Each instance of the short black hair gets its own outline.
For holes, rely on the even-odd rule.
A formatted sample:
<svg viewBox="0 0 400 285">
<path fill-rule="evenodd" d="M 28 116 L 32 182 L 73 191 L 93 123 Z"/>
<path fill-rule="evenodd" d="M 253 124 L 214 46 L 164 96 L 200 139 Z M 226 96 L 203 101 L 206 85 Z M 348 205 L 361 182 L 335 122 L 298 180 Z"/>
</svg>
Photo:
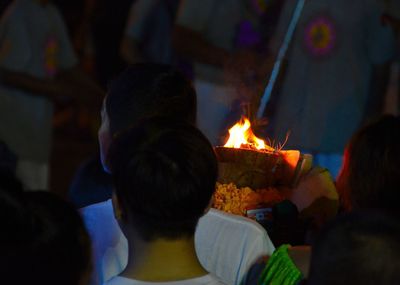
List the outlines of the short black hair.
<svg viewBox="0 0 400 285">
<path fill-rule="evenodd" d="M 139 121 L 148 117 L 157 116 L 170 116 L 180 120 L 184 120 L 192 124 L 196 124 L 196 93 L 190 80 L 185 77 L 182 73 L 168 65 L 149 63 L 138 63 L 129 67 L 110 84 L 105 106 L 109 120 L 111 136 L 128 128 Z"/>
<path fill-rule="evenodd" d="M 24 282 L 29 280 L 26 276 L 31 277 L 32 271 L 29 270 L 31 263 L 29 257 L 30 245 L 32 234 L 32 230 L 30 224 L 30 216 L 28 212 L 21 183 L 16 178 L 11 171 L 0 169 L 0 226 L 1 230 L 0 239 L 0 273 L 3 284 L 24 284 Z M 22 270 L 25 274 L 20 274 Z"/>
<path fill-rule="evenodd" d="M 48 285 L 52 284 L 69 285 L 79 285 L 84 273 L 89 272 L 91 264 L 91 248 L 89 238 L 79 214 L 73 207 L 53 194 L 46 192 L 23 192 L 21 183 L 8 172 L 4 173 L 0 171 L 0 226 L 2 231 L 0 237 L 0 273 L 3 284 L 39 284 Z"/>
<path fill-rule="evenodd" d="M 214 193 L 218 170 L 216 156 L 210 143 L 198 129 L 187 123 L 167 118 L 154 117 L 145 121 L 139 126 L 123 133 L 115 139 L 110 149 L 110 163 L 117 197 L 121 204 L 124 221 L 134 224 L 135 228 L 144 240 L 152 240 L 157 238 L 176 239 L 186 236 L 193 236 L 198 220 L 204 213 Z"/>
<path fill-rule="evenodd" d="M 34 272 L 34 277 L 43 284 L 79 285 L 85 274 L 89 274 L 92 266 L 91 257 L 91 246 L 90 239 L 83 222 L 78 212 L 72 205 L 53 194 L 48 192 L 27 192 L 26 197 L 28 205 L 28 209 L 31 217 L 33 233 L 31 246 L 32 260 Z"/>
<path fill-rule="evenodd" d="M 354 212 L 339 218 L 324 229 L 316 240 L 312 248 L 312 255 L 308 285 L 354 284 L 356 285 L 381 284 L 387 285 L 399 283 L 400 261 L 400 226 L 398 215 L 391 214 L 374 211 L 368 212 Z"/>
</svg>

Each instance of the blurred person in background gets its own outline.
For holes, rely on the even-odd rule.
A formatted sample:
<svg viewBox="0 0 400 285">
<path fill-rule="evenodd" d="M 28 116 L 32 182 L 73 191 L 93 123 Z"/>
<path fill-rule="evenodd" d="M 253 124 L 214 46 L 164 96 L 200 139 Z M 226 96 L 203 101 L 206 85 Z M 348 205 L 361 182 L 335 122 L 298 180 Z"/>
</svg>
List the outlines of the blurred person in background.
<svg viewBox="0 0 400 285">
<path fill-rule="evenodd" d="M 251 100 L 254 90 L 242 92 L 246 84 L 255 88 L 258 81 L 262 83 L 259 74 L 263 80 L 265 75 L 259 70 L 261 65 L 257 51 L 263 41 L 260 24 L 260 11 L 264 10 L 258 6 L 264 1 L 234 0 L 206 0 L 202 1 L 192 0 L 183 0 L 180 5 L 173 37 L 173 44 L 180 55 L 193 61 L 194 65 L 195 86 L 198 96 L 198 126 L 206 135 L 213 145 L 220 144 L 223 131 L 227 125 L 227 120 L 235 103 Z M 240 115 L 233 119 L 239 120 Z"/>
<path fill-rule="evenodd" d="M 176 60 L 172 45 L 172 32 L 179 4 L 179 0 L 137 0 L 132 4 L 125 29 L 125 33 L 121 45 L 121 55 L 126 62 L 130 64 L 146 61 L 151 62 L 169 64 L 173 64 Z"/>
<path fill-rule="evenodd" d="M 91 32 L 94 52 L 95 66 L 95 74 L 98 81 L 103 88 L 107 88 L 108 83 L 124 70 L 126 64 L 120 55 L 120 45 L 124 34 L 124 30 L 131 6 L 136 0 L 120 0 L 116 1 L 110 0 L 95 0 L 91 10 L 87 17 L 91 20 Z M 86 0 L 89 2 L 93 2 L 93 0 Z"/>
<path fill-rule="evenodd" d="M 26 188 L 31 189 L 46 190 L 48 186 L 48 164 L 51 146 L 52 116 L 52 102 L 61 101 L 70 97 L 87 104 L 97 104 L 104 93 L 77 68 L 78 63 L 70 44 L 64 23 L 57 9 L 48 0 L 16 0 L 12 10 L 3 21 L 0 28 L 0 32 L 3 43 L 8 46 L 7 52 L 0 61 L 0 107 L 1 111 L 0 136 L 10 148 L 18 157 L 17 173 Z"/>
<path fill-rule="evenodd" d="M 392 30 L 382 24 L 381 19 L 384 10 L 383 3 L 374 0 L 340 1 L 324 0 L 320 1 L 306 1 L 287 55 L 287 64 L 281 89 L 277 99 L 274 122 L 275 140 L 284 141 L 287 133 L 291 132 L 286 147 L 303 150 L 314 154 L 315 163 L 328 168 L 333 176 L 337 175 L 341 164 L 342 154 L 345 144 L 355 130 L 367 119 L 382 113 L 388 80 L 390 61 L 394 55 L 395 44 Z M 276 53 L 284 38 L 298 2 L 294 0 L 288 0 L 285 4 L 271 49 Z"/>
<path fill-rule="evenodd" d="M 77 54 L 81 61 L 81 65 L 87 73 L 93 75 L 102 87 L 106 88 L 108 83 L 120 72 L 125 68 L 125 63 L 119 53 L 120 44 L 124 33 L 124 28 L 129 12 L 129 8 L 137 0 L 120 0 L 116 2 L 108 0 L 71 0 L 67 1 L 59 0 L 53 0 L 63 13 L 70 33 L 73 46 Z"/>
<path fill-rule="evenodd" d="M 382 0 L 385 4 L 385 12 L 382 18 L 383 23 L 389 26 L 393 29 L 395 33 L 397 38 L 397 42 L 396 59 L 392 66 L 392 70 L 393 86 L 397 87 L 397 94 L 393 97 L 397 98 L 397 106 L 394 108 L 397 112 L 397 114 L 400 114 L 400 1 L 392 0 Z"/>
</svg>

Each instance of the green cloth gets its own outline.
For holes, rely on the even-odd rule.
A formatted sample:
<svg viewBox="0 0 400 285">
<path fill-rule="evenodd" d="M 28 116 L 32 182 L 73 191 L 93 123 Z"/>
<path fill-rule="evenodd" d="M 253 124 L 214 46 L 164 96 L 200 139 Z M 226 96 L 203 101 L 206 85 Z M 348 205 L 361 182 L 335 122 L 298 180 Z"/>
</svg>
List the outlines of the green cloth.
<svg viewBox="0 0 400 285">
<path fill-rule="evenodd" d="M 303 278 L 302 274 L 293 262 L 288 254 L 289 245 L 283 245 L 277 249 L 270 258 L 259 279 L 258 284 L 261 285 L 294 285 L 299 283 Z"/>
</svg>

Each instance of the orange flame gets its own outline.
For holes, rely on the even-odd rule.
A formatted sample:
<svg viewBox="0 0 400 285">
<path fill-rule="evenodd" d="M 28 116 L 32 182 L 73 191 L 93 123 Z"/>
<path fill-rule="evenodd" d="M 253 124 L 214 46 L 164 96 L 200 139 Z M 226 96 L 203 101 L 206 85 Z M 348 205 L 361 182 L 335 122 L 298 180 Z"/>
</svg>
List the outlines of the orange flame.
<svg viewBox="0 0 400 285">
<path fill-rule="evenodd" d="M 252 131 L 250 122 L 244 115 L 239 122 L 235 124 L 232 128 L 229 129 L 229 138 L 227 142 L 223 147 L 234 148 L 254 148 L 260 150 L 275 151 L 275 149 L 267 145 L 263 140 L 256 137 Z"/>
</svg>

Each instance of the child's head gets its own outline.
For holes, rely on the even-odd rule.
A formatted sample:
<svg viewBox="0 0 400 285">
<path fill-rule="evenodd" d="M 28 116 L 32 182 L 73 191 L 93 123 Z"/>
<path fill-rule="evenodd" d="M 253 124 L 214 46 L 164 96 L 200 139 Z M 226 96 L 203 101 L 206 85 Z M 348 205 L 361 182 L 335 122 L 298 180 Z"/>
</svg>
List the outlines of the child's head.
<svg viewBox="0 0 400 285">
<path fill-rule="evenodd" d="M 349 284 L 361 285 L 374 284 L 397 284 L 399 279 L 400 265 L 400 225 L 398 217 L 394 217 L 387 214 L 375 212 L 360 212 L 341 217 L 336 221 L 325 228 L 320 234 L 312 248 L 312 254 L 310 271 L 308 284 L 312 285 Z"/>
<path fill-rule="evenodd" d="M 80 285 L 90 271 L 91 258 L 90 249 L 90 242 L 82 221 L 75 209 L 62 200 L 47 192 L 23 192 L 20 183 L 8 173 L 4 175 L 0 172 L 0 226 L 2 230 L 0 237 L 0 273 L 3 284 L 41 284 Z"/>
<path fill-rule="evenodd" d="M 356 133 L 351 140 L 345 152 L 344 163 L 342 170 L 337 182 L 337 186 L 344 208 L 348 210 L 360 208 L 381 208 L 389 210 L 397 208 L 400 197 L 400 183 L 398 178 L 400 177 L 400 118 L 392 116 L 385 116 L 380 119 L 366 126 Z"/>
<path fill-rule="evenodd" d="M 91 246 L 89 237 L 82 220 L 79 214 L 74 207 L 51 193 L 45 192 L 26 192 L 26 199 L 31 220 L 33 233 L 31 245 L 32 259 L 35 277 L 43 284 L 77 285 L 86 284 L 90 275 L 91 269 Z"/>
<path fill-rule="evenodd" d="M 108 149 L 113 137 L 119 132 L 124 130 L 133 125 L 137 124 L 142 120 L 154 116 L 166 116 L 171 117 L 194 124 L 196 121 L 196 93 L 190 81 L 180 72 L 167 65 L 147 63 L 142 63 L 133 65 L 123 72 L 117 79 L 112 82 L 107 95 L 103 103 L 102 118 L 102 125 L 99 131 L 99 139 L 103 164 L 107 155 Z"/>
<path fill-rule="evenodd" d="M 0 239 L 0 275 L 4 284 L 23 284 L 25 280 L 26 275 L 30 276 L 30 271 L 24 269 L 29 269 L 30 265 L 29 255 L 32 232 L 30 221 L 30 217 L 25 200 L 21 183 L 7 171 L 0 170 L 0 226 L 1 230 Z M 24 275 L 21 275 L 21 269 L 25 271 Z"/>
<path fill-rule="evenodd" d="M 165 118 L 154 118 L 143 122 L 140 126 L 131 129 L 117 137 L 110 150 L 110 164 L 113 176 L 118 203 L 121 210 L 121 221 L 136 231 L 143 240 L 150 241 L 157 239 L 178 239 L 193 236 L 198 220 L 207 210 L 214 192 L 217 175 L 217 161 L 211 145 L 203 134 L 193 126 L 187 123 Z"/>
</svg>

